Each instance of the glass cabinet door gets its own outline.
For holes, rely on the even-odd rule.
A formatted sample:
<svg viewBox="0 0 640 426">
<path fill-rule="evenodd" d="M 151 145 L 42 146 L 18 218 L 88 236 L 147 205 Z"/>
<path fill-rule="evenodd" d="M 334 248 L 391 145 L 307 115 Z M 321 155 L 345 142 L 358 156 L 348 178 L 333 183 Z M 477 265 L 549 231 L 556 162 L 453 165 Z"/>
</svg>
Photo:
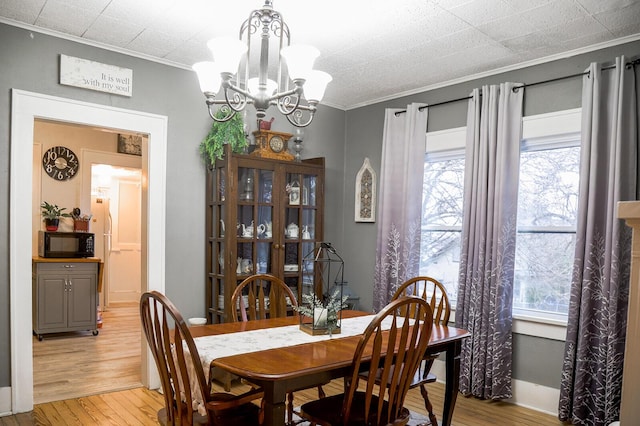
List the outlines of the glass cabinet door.
<svg viewBox="0 0 640 426">
<path fill-rule="evenodd" d="M 313 251 L 316 243 L 317 208 L 316 204 L 317 184 L 317 176 L 301 173 L 286 173 L 286 189 L 287 195 L 284 226 L 285 244 L 284 272 L 285 282 L 299 297 L 303 293 L 301 285 L 306 281 L 313 281 L 313 272 L 305 270 L 302 260 L 308 253 Z"/>
</svg>

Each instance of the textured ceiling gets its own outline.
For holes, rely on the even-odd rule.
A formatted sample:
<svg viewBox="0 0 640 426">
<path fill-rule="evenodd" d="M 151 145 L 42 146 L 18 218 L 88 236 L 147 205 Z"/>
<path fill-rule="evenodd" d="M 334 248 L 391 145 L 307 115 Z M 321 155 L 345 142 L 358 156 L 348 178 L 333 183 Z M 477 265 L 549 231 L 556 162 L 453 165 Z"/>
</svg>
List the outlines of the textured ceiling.
<svg viewBox="0 0 640 426">
<path fill-rule="evenodd" d="M 331 73 L 333 79 L 328 88 L 323 103 L 339 108 L 348 109 L 437 86 L 473 75 L 481 74 L 555 57 L 573 51 L 582 51 L 591 47 L 640 39 L 640 0 L 321 0 L 274 0 L 274 8 L 282 14 L 291 31 L 292 43 L 312 44 L 322 52 L 314 67 Z M 205 43 L 213 36 L 226 35 L 237 36 L 240 26 L 251 10 L 262 7 L 263 0 L 0 0 L 0 22 L 64 34 L 94 44 L 188 68 L 197 61 L 212 59 Z"/>
</svg>

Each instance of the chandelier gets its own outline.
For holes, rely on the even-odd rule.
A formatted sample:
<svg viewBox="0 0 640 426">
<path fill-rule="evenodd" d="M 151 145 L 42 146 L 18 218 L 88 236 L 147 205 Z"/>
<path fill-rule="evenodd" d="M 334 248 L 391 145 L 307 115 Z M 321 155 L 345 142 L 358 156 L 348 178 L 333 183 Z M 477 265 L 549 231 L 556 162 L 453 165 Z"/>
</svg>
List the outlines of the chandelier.
<svg viewBox="0 0 640 426">
<path fill-rule="evenodd" d="M 236 113 L 244 111 L 248 103 L 255 107 L 258 120 L 264 119 L 267 108 L 274 106 L 296 127 L 306 127 L 311 123 L 331 76 L 325 72 L 311 69 L 319 53 L 315 47 L 303 45 L 291 45 L 289 29 L 283 19 L 281 14 L 273 9 L 272 0 L 266 0 L 261 9 L 254 10 L 240 28 L 239 39 L 227 37 L 215 38 L 207 43 L 215 62 L 200 62 L 192 65 L 198 76 L 201 89 L 205 96 L 209 114 L 213 120 L 220 122 L 229 121 Z M 216 99 L 216 94 L 221 91 L 224 99 Z M 218 110 L 214 111 L 215 106 L 221 106 Z"/>
</svg>

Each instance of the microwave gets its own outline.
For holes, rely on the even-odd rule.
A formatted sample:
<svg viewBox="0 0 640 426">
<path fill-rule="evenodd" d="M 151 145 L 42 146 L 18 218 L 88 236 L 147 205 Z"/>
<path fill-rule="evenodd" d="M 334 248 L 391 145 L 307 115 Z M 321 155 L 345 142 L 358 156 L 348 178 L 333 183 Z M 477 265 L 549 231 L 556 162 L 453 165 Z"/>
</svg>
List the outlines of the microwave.
<svg viewBox="0 0 640 426">
<path fill-rule="evenodd" d="M 38 253 L 40 257 L 49 258 L 85 258 L 94 256 L 94 247 L 95 237 L 93 233 L 81 232 L 59 232 L 39 231 L 38 240 Z"/>
</svg>

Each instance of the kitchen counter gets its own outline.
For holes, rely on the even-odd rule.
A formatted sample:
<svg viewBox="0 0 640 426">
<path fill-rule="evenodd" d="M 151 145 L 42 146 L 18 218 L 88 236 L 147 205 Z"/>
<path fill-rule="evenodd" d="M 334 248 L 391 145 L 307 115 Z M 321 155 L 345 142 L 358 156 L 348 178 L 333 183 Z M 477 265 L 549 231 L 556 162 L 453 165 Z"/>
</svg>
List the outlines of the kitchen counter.
<svg viewBox="0 0 640 426">
<path fill-rule="evenodd" d="M 32 320 L 33 332 L 41 342 L 46 334 L 67 332 L 86 331 L 91 331 L 94 336 L 98 336 L 98 295 L 101 289 L 103 262 L 98 258 L 54 258 L 32 257 Z"/>
<path fill-rule="evenodd" d="M 90 262 L 97 263 L 102 263 L 102 259 L 93 257 L 94 258 L 46 258 L 38 256 L 34 256 L 31 260 L 35 263 L 69 263 L 67 262 L 82 263 Z"/>
</svg>

